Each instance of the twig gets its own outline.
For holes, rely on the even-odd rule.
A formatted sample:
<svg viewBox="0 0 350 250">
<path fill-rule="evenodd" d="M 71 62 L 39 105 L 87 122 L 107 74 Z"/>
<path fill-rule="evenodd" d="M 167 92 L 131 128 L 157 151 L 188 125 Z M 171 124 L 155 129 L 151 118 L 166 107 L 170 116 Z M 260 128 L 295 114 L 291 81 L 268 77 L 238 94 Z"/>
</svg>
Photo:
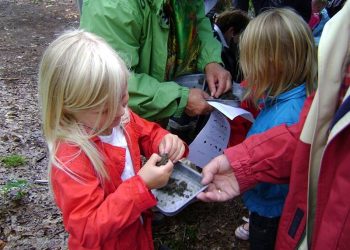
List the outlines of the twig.
<svg viewBox="0 0 350 250">
<path fill-rule="evenodd" d="M 36 184 L 43 185 L 47 185 L 48 184 L 48 180 L 34 180 L 35 185 Z"/>
<path fill-rule="evenodd" d="M 0 80 L 19 80 L 19 78 L 0 78 Z"/>
<path fill-rule="evenodd" d="M 62 229 L 56 232 L 50 237 L 48 238 L 51 239 L 52 239 L 56 236 L 60 234 L 65 232 L 65 229 Z"/>
<path fill-rule="evenodd" d="M 42 160 L 46 158 L 46 154 L 40 157 L 40 158 L 36 160 L 37 163 L 42 161 Z"/>
</svg>

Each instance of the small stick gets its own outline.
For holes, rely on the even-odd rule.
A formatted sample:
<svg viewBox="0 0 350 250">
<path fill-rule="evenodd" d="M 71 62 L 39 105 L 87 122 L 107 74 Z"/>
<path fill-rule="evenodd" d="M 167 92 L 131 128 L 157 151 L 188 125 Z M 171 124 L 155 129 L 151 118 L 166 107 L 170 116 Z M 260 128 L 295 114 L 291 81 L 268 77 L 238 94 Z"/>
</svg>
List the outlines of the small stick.
<svg viewBox="0 0 350 250">
<path fill-rule="evenodd" d="M 47 185 L 48 184 L 48 180 L 35 180 L 34 183 L 36 184 L 43 185 Z"/>
<path fill-rule="evenodd" d="M 0 78 L 0 80 L 19 80 L 19 78 Z"/>
</svg>

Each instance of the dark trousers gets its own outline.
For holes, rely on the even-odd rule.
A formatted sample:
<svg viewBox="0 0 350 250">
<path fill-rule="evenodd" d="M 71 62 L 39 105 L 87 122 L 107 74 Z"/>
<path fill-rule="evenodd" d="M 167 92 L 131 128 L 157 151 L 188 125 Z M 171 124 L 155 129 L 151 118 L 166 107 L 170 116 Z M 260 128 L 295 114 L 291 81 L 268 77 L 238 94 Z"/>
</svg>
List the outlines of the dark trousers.
<svg viewBox="0 0 350 250">
<path fill-rule="evenodd" d="M 278 227 L 280 217 L 269 218 L 261 216 L 254 212 L 252 212 L 249 217 L 249 235 L 250 249 L 255 250 L 273 250 L 275 245 L 276 238 Z"/>
</svg>

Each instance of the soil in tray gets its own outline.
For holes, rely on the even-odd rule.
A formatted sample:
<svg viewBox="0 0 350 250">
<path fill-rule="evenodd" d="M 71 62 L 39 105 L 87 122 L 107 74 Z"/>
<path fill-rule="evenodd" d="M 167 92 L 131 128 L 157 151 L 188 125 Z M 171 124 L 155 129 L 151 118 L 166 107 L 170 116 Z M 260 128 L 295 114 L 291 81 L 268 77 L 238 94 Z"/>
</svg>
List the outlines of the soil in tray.
<svg viewBox="0 0 350 250">
<path fill-rule="evenodd" d="M 184 180 L 180 181 L 177 179 L 171 177 L 169 180 L 167 185 L 159 190 L 160 191 L 170 196 L 174 196 L 177 195 L 181 197 L 189 198 L 189 196 L 188 195 L 184 195 L 185 190 L 189 191 L 191 191 L 187 189 L 187 184 Z"/>
</svg>

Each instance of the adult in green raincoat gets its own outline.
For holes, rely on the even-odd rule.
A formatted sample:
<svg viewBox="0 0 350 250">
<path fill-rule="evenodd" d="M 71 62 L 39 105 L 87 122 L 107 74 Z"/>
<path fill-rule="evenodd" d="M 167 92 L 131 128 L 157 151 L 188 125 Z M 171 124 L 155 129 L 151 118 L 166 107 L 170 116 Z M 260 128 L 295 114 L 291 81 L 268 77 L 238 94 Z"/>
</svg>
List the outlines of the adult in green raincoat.
<svg viewBox="0 0 350 250">
<path fill-rule="evenodd" d="M 182 75 L 205 72 L 210 95 L 216 97 L 231 89 L 231 74 L 221 66 L 221 44 L 214 38 L 209 19 L 205 17 L 203 0 L 120 0 L 116 1 L 104 0 L 95 1 L 91 0 L 84 0 L 80 25 L 83 29 L 102 36 L 124 59 L 133 73 L 128 83 L 130 96 L 129 105 L 134 112 L 147 119 L 155 121 L 163 121 L 172 116 L 178 117 L 185 113 L 190 116 L 208 114 L 212 109 L 205 100 L 209 95 L 200 89 L 191 89 L 178 85 L 173 80 Z"/>
</svg>

